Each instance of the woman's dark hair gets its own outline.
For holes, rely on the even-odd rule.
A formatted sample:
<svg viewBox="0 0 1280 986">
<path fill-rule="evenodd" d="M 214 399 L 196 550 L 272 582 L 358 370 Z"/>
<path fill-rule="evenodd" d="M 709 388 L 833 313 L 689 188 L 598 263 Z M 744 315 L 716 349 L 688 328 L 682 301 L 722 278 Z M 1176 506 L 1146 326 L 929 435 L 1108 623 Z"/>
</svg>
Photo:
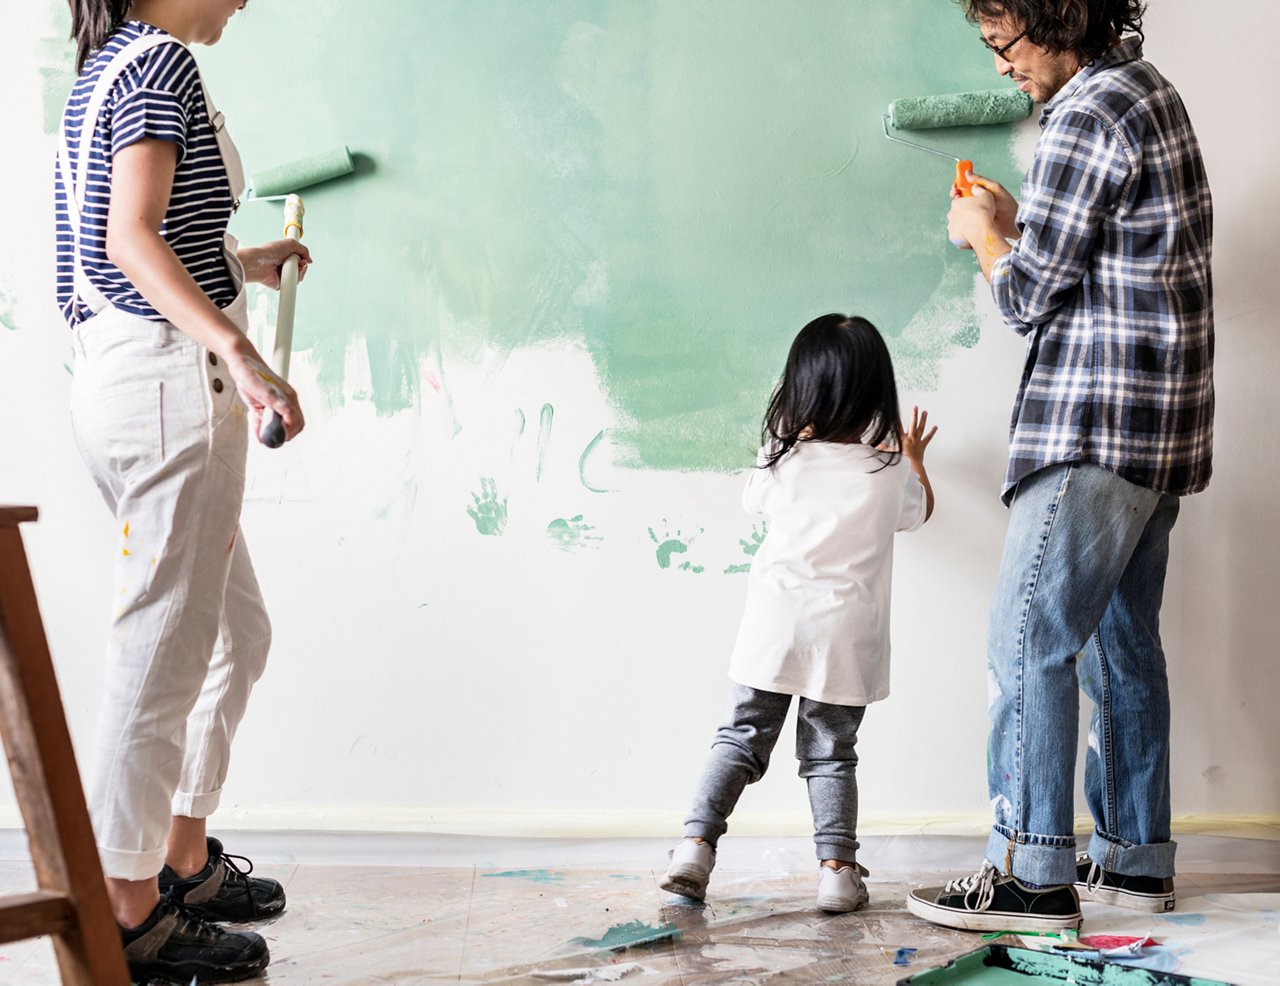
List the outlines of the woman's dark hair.
<svg viewBox="0 0 1280 986">
<path fill-rule="evenodd" d="M 125 20 L 132 0 L 68 0 L 72 16 L 71 40 L 77 43 L 76 72 L 81 72 L 90 54 L 102 46 L 116 31 Z"/>
<path fill-rule="evenodd" d="M 815 318 L 803 328 L 792 343 L 781 379 L 768 404 L 762 430 L 762 443 L 767 449 L 765 467 L 772 467 L 799 441 L 864 442 L 876 448 L 886 443 L 898 447 L 900 420 L 897 390 L 890 353 L 880 333 L 867 319 L 835 313 Z M 886 465 L 897 461 L 898 451 L 886 452 Z"/>
<path fill-rule="evenodd" d="M 1142 40 L 1142 20 L 1146 5 L 1142 0 L 958 0 L 968 21 L 977 24 L 980 17 L 999 19 L 1006 17 L 1021 25 L 1031 43 L 1051 51 L 1075 54 L 1084 65 L 1094 61 L 1124 34 L 1135 34 Z"/>
</svg>

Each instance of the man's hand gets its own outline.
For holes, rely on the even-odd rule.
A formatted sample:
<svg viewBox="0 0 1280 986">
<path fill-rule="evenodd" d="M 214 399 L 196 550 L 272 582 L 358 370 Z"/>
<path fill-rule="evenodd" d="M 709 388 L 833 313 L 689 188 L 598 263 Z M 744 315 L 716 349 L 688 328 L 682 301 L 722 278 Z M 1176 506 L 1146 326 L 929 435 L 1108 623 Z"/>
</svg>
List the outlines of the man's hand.
<svg viewBox="0 0 1280 986">
<path fill-rule="evenodd" d="M 1018 203 L 1013 197 L 1001 184 L 969 171 L 968 177 L 974 186 L 982 188 L 991 193 L 995 200 L 994 220 L 999 234 L 1006 239 L 1017 239 L 1021 235 L 1015 223 L 1018 207 Z M 957 197 L 958 193 L 953 187 L 953 197 Z"/>
<path fill-rule="evenodd" d="M 948 235 L 952 243 L 962 248 L 974 250 L 985 278 L 990 282 L 993 264 L 998 257 L 1010 252 L 1011 248 L 996 224 L 998 200 L 987 188 L 975 184 L 972 196 L 954 196 L 948 216 Z"/>
</svg>

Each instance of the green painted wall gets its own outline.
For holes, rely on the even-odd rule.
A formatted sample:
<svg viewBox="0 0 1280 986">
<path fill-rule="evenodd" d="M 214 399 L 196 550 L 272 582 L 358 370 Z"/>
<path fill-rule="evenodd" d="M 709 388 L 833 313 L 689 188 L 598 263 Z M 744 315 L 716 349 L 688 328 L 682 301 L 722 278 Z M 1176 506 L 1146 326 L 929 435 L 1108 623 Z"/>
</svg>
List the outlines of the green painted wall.
<svg viewBox="0 0 1280 986">
<path fill-rule="evenodd" d="M 256 0 L 233 22 L 220 46 L 197 53 L 251 173 L 344 142 L 361 155 L 361 173 L 307 192 L 307 239 L 320 261 L 301 298 L 296 347 L 314 355 L 330 406 L 368 398 L 382 415 L 414 407 L 427 386 L 447 388 L 450 365 L 545 340 L 570 338 L 587 345 L 622 422 L 611 437 L 629 466 L 726 471 L 750 464 L 764 402 L 793 335 L 807 319 L 832 309 L 866 313 L 891 338 L 902 383 L 929 390 L 948 351 L 977 341 L 972 259 L 945 242 L 948 162 L 884 140 L 880 116 L 892 98 L 1000 86 L 975 32 L 951 0 L 383 0 L 368 4 Z M 1008 126 L 917 134 L 1016 188 Z M 234 225 L 243 240 L 278 235 L 279 207 L 247 205 Z M 373 373 L 372 392 L 355 393 L 343 376 L 349 341 L 365 346 Z"/>
</svg>

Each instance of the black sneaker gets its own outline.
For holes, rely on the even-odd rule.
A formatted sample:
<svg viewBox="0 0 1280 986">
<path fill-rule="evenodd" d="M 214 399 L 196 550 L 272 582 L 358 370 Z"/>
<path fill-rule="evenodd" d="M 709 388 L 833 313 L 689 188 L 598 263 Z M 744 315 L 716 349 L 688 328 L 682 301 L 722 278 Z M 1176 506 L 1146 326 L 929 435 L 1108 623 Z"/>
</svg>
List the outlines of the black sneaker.
<svg viewBox="0 0 1280 986">
<path fill-rule="evenodd" d="M 1090 858 L 1086 851 L 1077 855 L 1077 873 L 1075 887 L 1082 898 L 1101 903 L 1153 913 L 1173 911 L 1176 905 L 1173 879 L 1124 875 L 1105 870 Z"/>
<path fill-rule="evenodd" d="M 160 891 L 207 920 L 231 922 L 256 921 L 276 916 L 285 909 L 286 901 L 284 890 L 278 881 L 268 878 L 250 877 L 254 865 L 245 857 L 226 854 L 219 840 L 207 836 L 208 861 L 204 869 L 193 876 L 181 878 L 166 865 L 159 875 Z M 232 860 L 239 860 L 247 867 L 243 869 Z"/>
<path fill-rule="evenodd" d="M 952 881 L 944 887 L 915 890 L 908 896 L 907 905 L 911 913 L 935 924 L 962 930 L 993 931 L 1056 931 L 1066 928 L 1078 929 L 1081 922 L 1079 899 L 1073 886 L 1065 885 L 1035 889 L 1027 887 L 1012 876 L 1003 876 L 988 862 L 984 860 L 981 870 L 973 876 Z"/>
<path fill-rule="evenodd" d="M 139 983 L 159 982 L 184 984 L 236 982 L 259 975 L 269 964 L 269 950 L 263 938 L 254 932 L 230 932 L 163 897 L 145 922 L 137 928 L 121 931 L 125 957 L 132 979 Z"/>
</svg>

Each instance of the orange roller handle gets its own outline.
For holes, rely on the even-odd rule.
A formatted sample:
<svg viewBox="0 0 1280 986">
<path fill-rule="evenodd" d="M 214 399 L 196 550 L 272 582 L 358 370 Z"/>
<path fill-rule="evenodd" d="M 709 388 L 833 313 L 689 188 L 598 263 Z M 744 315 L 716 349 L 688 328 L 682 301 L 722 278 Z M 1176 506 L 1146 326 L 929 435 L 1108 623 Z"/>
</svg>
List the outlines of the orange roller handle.
<svg viewBox="0 0 1280 986">
<path fill-rule="evenodd" d="M 957 160 L 956 165 L 956 175 L 954 185 L 960 196 L 967 197 L 972 195 L 973 184 L 968 178 L 968 173 L 973 170 L 973 162 L 969 160 Z"/>
</svg>

